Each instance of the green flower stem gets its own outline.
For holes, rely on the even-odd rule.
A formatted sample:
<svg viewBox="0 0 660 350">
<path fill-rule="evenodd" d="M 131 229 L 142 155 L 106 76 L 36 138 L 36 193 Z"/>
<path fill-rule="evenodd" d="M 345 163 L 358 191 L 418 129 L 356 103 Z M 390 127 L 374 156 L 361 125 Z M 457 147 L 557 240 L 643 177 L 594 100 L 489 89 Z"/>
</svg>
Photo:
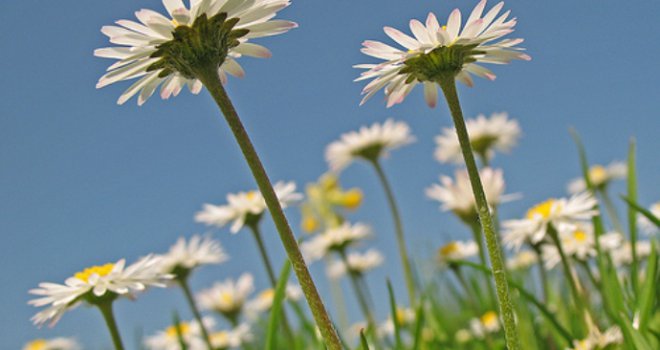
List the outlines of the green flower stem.
<svg viewBox="0 0 660 350">
<path fill-rule="evenodd" d="M 96 304 L 102 314 L 110 333 L 115 349 L 116 350 L 124 350 L 124 348 L 114 316 L 112 306 L 112 301 Z"/>
<path fill-rule="evenodd" d="M 248 225 L 247 225 L 252 233 L 256 241 L 264 264 L 266 268 L 269 279 L 271 283 L 272 288 L 275 289 L 277 284 L 277 278 L 276 278 L 262 238 L 261 232 L 259 228 L 258 223 L 253 223 Z M 290 327 L 286 313 L 285 308 L 282 308 L 282 324 L 285 332 L 290 341 L 294 341 L 293 334 Z"/>
<path fill-rule="evenodd" d="M 338 251 L 344 264 L 346 267 L 346 272 L 349 277 L 351 283 L 357 298 L 360 307 L 368 323 L 368 327 L 371 331 L 375 331 L 375 320 L 370 305 L 369 299 L 365 294 L 360 282 L 361 276 L 357 273 L 350 270 L 348 263 L 348 259 L 345 250 L 342 249 Z"/>
<path fill-rule="evenodd" d="M 477 305 L 477 301 L 472 292 L 472 290 L 466 280 L 461 270 L 460 271 L 460 266 L 456 265 L 450 265 L 452 270 L 457 278 L 467 297 L 468 302 L 473 311 L 477 313 L 480 311 Z"/>
<path fill-rule="evenodd" d="M 509 350 L 519 350 L 518 336 L 516 328 L 514 311 L 510 296 L 504 262 L 499 245 L 499 241 L 494 228 L 489 209 L 475 160 L 456 89 L 454 76 L 448 79 L 441 79 L 439 83 L 449 107 L 455 126 L 466 165 L 477 206 L 477 210 L 486 241 L 495 282 L 500 311 L 503 319 L 506 343 Z"/>
<path fill-rule="evenodd" d="M 208 331 L 205 326 L 200 312 L 195 302 L 190 288 L 186 276 L 182 276 L 177 278 L 176 280 L 180 286 L 184 293 L 187 302 L 196 320 L 200 327 L 201 333 L 202 331 L 202 336 L 209 350 L 213 350 L 214 348 L 211 343 L 210 338 Z"/>
<path fill-rule="evenodd" d="M 544 303 L 549 303 L 549 286 L 547 272 L 544 266 L 543 261 L 543 256 L 541 246 L 540 244 L 530 244 L 530 245 L 536 254 L 538 260 L 537 265 L 539 269 L 539 273 L 541 281 L 542 288 L 543 294 L 543 298 Z"/>
<path fill-rule="evenodd" d="M 479 255 L 480 261 L 483 266 L 488 267 L 488 263 L 486 257 L 483 245 L 483 241 L 480 227 L 478 221 L 474 221 L 470 223 L 470 225 L 473 234 L 473 238 L 479 249 Z M 496 297 L 491 281 L 487 279 L 487 285 L 489 296 L 491 299 Z"/>
<path fill-rule="evenodd" d="M 294 235 L 286 218 L 271 183 L 240 119 L 219 78 L 216 65 L 210 65 L 201 69 L 196 75 L 208 90 L 221 110 L 246 160 L 263 196 L 299 282 L 328 349 L 333 350 L 341 350 L 341 343 L 306 265 Z"/>
<path fill-rule="evenodd" d="M 622 225 L 613 202 L 606 189 L 604 188 L 597 191 L 600 193 L 604 203 L 606 209 L 614 227 L 617 231 L 622 233 L 625 232 Z"/>
<path fill-rule="evenodd" d="M 391 186 L 378 160 L 379 159 L 370 159 L 370 162 L 373 166 L 377 174 L 386 195 L 391 212 L 395 227 L 395 231 L 398 245 L 399 253 L 404 272 L 404 275 L 409 296 L 410 306 L 414 308 L 416 303 L 416 288 L 411 265 L 406 246 L 401 218 L 399 212 Z"/>
</svg>

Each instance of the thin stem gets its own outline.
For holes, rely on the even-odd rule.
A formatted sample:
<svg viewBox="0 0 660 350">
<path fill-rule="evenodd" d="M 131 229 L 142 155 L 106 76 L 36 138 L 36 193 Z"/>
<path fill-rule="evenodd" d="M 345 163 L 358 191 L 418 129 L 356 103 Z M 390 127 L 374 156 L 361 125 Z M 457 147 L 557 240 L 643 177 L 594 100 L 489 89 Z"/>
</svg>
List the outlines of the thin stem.
<svg viewBox="0 0 660 350">
<path fill-rule="evenodd" d="M 539 274 L 541 281 L 542 288 L 543 294 L 543 299 L 544 303 L 549 303 L 549 288 L 547 272 L 544 266 L 544 261 L 542 251 L 540 244 L 529 244 L 535 252 L 537 256 L 537 265 L 539 269 Z"/>
<path fill-rule="evenodd" d="M 221 110 L 245 158 L 263 196 L 281 239 L 283 245 L 287 253 L 315 320 L 326 344 L 330 350 L 339 350 L 342 346 L 339 338 L 322 301 L 304 260 L 294 235 L 286 218 L 266 172 L 250 139 L 236 111 L 219 78 L 216 65 L 211 65 L 200 70 L 197 76 L 208 90 Z"/>
<path fill-rule="evenodd" d="M 407 288 L 411 307 L 415 307 L 416 299 L 416 288 L 411 265 L 406 246 L 401 218 L 399 212 L 391 186 L 380 164 L 376 158 L 370 161 L 373 166 L 377 174 L 386 195 L 387 199 L 394 223 L 397 242 Z"/>
<path fill-rule="evenodd" d="M 625 232 L 619 218 L 615 207 L 606 189 L 599 190 L 602 197 L 606 209 L 614 227 L 618 232 Z"/>
<path fill-rule="evenodd" d="M 203 339 L 207 346 L 209 350 L 213 350 L 214 348 L 211 343 L 209 334 L 205 326 L 200 312 L 195 302 L 191 291 L 187 281 L 187 277 L 178 277 L 177 281 L 184 293 L 187 302 L 201 330 Z"/>
<path fill-rule="evenodd" d="M 514 311 L 509 291 L 504 263 L 487 202 L 475 160 L 456 89 L 455 80 L 453 77 L 449 79 L 441 79 L 439 83 L 449 107 L 457 133 L 477 206 L 477 210 L 486 241 L 495 282 L 500 311 L 503 318 L 504 328 L 507 346 L 509 350 L 519 350 L 519 343 L 516 328 Z"/>
<path fill-rule="evenodd" d="M 365 291 L 361 288 L 360 279 L 361 279 L 360 275 L 350 270 L 350 269 L 345 250 L 339 250 L 339 254 L 345 267 L 346 267 L 346 271 L 355 293 L 360 307 L 368 323 L 368 327 L 371 331 L 375 330 L 375 322 L 367 296 L 365 295 Z"/>
<path fill-rule="evenodd" d="M 112 301 L 97 304 L 97 306 L 101 312 L 111 335 L 115 350 L 124 350 L 124 348 L 114 316 L 112 308 Z"/>
<path fill-rule="evenodd" d="M 581 265 L 585 271 L 594 288 L 599 289 L 600 289 L 600 284 L 598 280 L 591 269 L 587 261 L 579 260 L 578 260 Z"/>
<path fill-rule="evenodd" d="M 481 230 L 478 222 L 474 221 L 470 223 L 470 225 L 473 234 L 473 238 L 479 249 L 479 256 L 481 264 L 485 267 L 488 267 L 488 263 L 486 257 L 483 245 L 483 240 L 481 236 Z M 496 297 L 493 287 L 490 280 L 487 280 L 486 282 L 489 295 L 489 298 L 493 298 Z"/>
</svg>

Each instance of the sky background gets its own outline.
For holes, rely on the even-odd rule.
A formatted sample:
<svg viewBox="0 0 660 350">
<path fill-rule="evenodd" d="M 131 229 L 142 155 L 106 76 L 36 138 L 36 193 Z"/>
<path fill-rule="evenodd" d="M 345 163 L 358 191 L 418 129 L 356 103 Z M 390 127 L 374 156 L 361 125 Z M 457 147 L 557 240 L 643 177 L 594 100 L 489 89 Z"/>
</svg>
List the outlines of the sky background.
<svg viewBox="0 0 660 350">
<path fill-rule="evenodd" d="M 224 204 L 226 193 L 255 188 L 252 177 L 214 103 L 205 91 L 196 97 L 185 91 L 178 97 L 164 102 L 155 96 L 140 108 L 133 99 L 121 107 L 114 103 L 129 82 L 97 90 L 93 85 L 112 61 L 93 57 L 93 49 L 109 45 L 99 29 L 118 19 L 134 19 L 133 12 L 143 7 L 163 11 L 161 1 L 67 1 L 5 0 L 0 2 L 0 39 L 3 83 L 0 88 L 0 277 L 1 292 L 0 335 L 3 349 L 16 349 L 34 337 L 76 336 L 90 349 L 108 349 L 111 343 L 97 311 L 83 307 L 67 314 L 53 329 L 34 327 L 28 320 L 38 309 L 27 305 L 27 291 L 43 281 L 59 282 L 85 267 L 126 258 L 130 261 L 151 252 L 164 252 L 180 236 L 209 232 L 206 227 L 194 223 L 193 216 L 205 202 Z M 524 135 L 511 155 L 497 155 L 494 165 L 504 169 L 509 193 L 523 193 L 523 198 L 500 208 L 503 218 L 517 218 L 531 205 L 552 196 L 564 196 L 567 181 L 579 174 L 577 155 L 567 129 L 572 126 L 581 133 L 591 162 L 605 163 L 625 158 L 630 137 L 637 137 L 641 204 L 647 205 L 660 199 L 659 177 L 660 82 L 660 29 L 657 25 L 660 1 L 564 1 L 509 1 L 506 5 L 519 20 L 514 36 L 523 37 L 532 61 L 492 67 L 498 78 L 493 82 L 477 79 L 474 88 L 458 88 L 466 116 L 505 111 L 520 122 Z M 387 110 L 381 93 L 359 108 L 361 83 L 351 82 L 360 73 L 350 66 L 375 61 L 359 52 L 362 40 L 374 39 L 392 43 L 381 30 L 386 24 L 406 31 L 410 18 L 424 19 L 430 10 L 442 21 L 455 6 L 469 13 L 477 1 L 342 0 L 338 1 L 296 1 L 277 16 L 298 22 L 300 27 L 287 34 L 257 41 L 274 52 L 272 59 L 241 59 L 248 76 L 230 80 L 227 88 L 273 180 L 293 180 L 301 186 L 325 172 L 324 147 L 344 132 L 388 118 L 409 122 L 418 142 L 393 153 L 385 164 L 401 208 L 410 249 L 418 260 L 426 260 L 444 241 L 469 235 L 456 219 L 425 198 L 422 192 L 442 174 L 452 174 L 455 168 L 433 160 L 434 136 L 451 123 L 445 103 L 432 110 L 424 104 L 421 89 L 414 91 L 404 103 Z M 373 173 L 365 164 L 354 164 L 341 175 L 344 186 L 363 188 L 365 204 L 351 219 L 371 224 L 377 234 L 371 244 L 386 253 L 386 266 L 368 276 L 377 306 L 386 302 L 385 276 L 394 279 L 400 301 L 405 296 L 391 222 L 384 197 Z M 141 326 L 147 335 L 167 326 L 175 308 L 187 319 L 190 315 L 179 290 L 151 290 L 134 302 L 119 300 L 116 311 L 128 348 L 134 348 L 133 333 Z M 252 237 L 243 231 L 233 236 L 225 229 L 213 230 L 233 259 L 222 265 L 202 269 L 191 279 L 194 289 L 210 286 L 212 282 L 248 271 L 256 274 L 259 289 L 267 285 Z M 285 255 L 270 220 L 264 220 L 265 240 L 278 267 Z M 325 295 L 328 290 L 320 264 L 311 267 Z M 289 219 L 297 229 L 299 218 L 297 209 L 288 209 Z M 622 183 L 613 188 L 614 194 L 625 191 Z M 379 319 L 385 318 L 386 308 L 380 308 Z"/>
</svg>

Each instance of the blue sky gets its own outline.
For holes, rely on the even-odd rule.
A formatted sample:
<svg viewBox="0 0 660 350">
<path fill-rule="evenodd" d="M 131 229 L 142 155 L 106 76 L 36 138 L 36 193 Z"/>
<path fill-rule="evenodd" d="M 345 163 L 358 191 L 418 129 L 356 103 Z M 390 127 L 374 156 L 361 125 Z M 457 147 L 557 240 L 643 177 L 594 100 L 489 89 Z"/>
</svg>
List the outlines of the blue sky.
<svg viewBox="0 0 660 350">
<path fill-rule="evenodd" d="M 154 98 L 141 108 L 133 100 L 120 107 L 114 103 L 128 83 L 95 90 L 95 82 L 111 61 L 92 57 L 93 49 L 108 45 L 99 28 L 121 18 L 130 19 L 138 8 L 163 9 L 159 1 L 88 2 L 23 0 L 0 2 L 0 35 L 4 84 L 0 85 L 0 212 L 0 261 L 3 311 L 0 315 L 0 337 L 5 347 L 15 349 L 33 337 L 77 336 L 92 349 L 107 348 L 110 343 L 97 311 L 84 308 L 68 313 L 54 329 L 36 329 L 28 320 L 37 309 L 27 305 L 28 291 L 42 281 L 60 282 L 83 267 L 166 250 L 179 236 L 208 231 L 191 219 L 204 202 L 223 203 L 226 193 L 254 188 L 253 180 L 219 112 L 206 92 L 194 97 L 186 92 L 168 102 Z M 523 193 L 522 199 L 502 207 L 503 218 L 517 217 L 530 205 L 551 196 L 563 196 L 566 182 L 578 174 L 577 155 L 567 130 L 572 125 L 582 134 L 591 161 L 603 163 L 625 158 L 628 141 L 633 135 L 638 140 L 640 202 L 646 205 L 660 199 L 658 158 L 660 118 L 658 2 L 646 1 L 510 1 L 506 5 L 519 20 L 515 35 L 523 38 L 533 60 L 493 68 L 498 77 L 495 82 L 478 80 L 473 88 L 458 89 L 467 117 L 504 110 L 519 121 L 525 134 L 511 155 L 498 155 L 494 164 L 504 169 L 509 191 Z M 351 82 L 360 73 L 350 66 L 373 61 L 358 51 L 364 39 L 388 40 L 382 30 L 385 24 L 406 30 L 410 18 L 422 19 L 432 10 L 443 20 L 455 6 L 469 12 L 476 1 L 446 1 L 344 0 L 340 1 L 296 1 L 277 17 L 297 21 L 301 27 L 285 35 L 258 40 L 274 53 L 269 60 L 246 59 L 241 62 L 248 74 L 243 80 L 231 79 L 227 87 L 273 180 L 295 180 L 301 187 L 327 169 L 322 156 L 325 145 L 343 132 L 390 117 L 408 122 L 419 142 L 393 153 L 385 164 L 400 203 L 411 249 L 421 260 L 448 238 L 462 238 L 468 234 L 457 220 L 423 197 L 423 190 L 441 174 L 453 173 L 453 168 L 433 161 L 434 136 L 451 123 L 445 103 L 432 110 L 425 106 L 420 89 L 400 105 L 387 110 L 380 94 L 359 108 L 361 84 Z M 341 180 L 347 186 L 359 186 L 365 191 L 365 205 L 353 218 L 371 224 L 377 234 L 372 244 L 386 253 L 387 265 L 368 278 L 377 303 L 385 301 L 384 277 L 401 280 L 393 233 L 384 197 L 370 168 L 358 163 L 346 170 Z M 189 317 L 178 290 L 156 290 L 143 295 L 138 302 L 120 301 L 117 311 L 129 348 L 134 331 L 141 325 L 147 334 L 166 326 L 174 309 Z M 234 259 L 225 264 L 204 269 L 193 277 L 195 289 L 248 270 L 256 274 L 261 288 L 267 285 L 252 238 L 244 232 L 231 237 L 227 229 L 214 232 Z M 279 265 L 284 255 L 270 220 L 264 226 L 268 246 Z M 297 226 L 298 212 L 288 210 L 292 223 Z M 316 276 L 322 277 L 320 266 L 312 267 Z M 621 184 L 613 188 L 616 194 L 624 191 Z"/>
</svg>

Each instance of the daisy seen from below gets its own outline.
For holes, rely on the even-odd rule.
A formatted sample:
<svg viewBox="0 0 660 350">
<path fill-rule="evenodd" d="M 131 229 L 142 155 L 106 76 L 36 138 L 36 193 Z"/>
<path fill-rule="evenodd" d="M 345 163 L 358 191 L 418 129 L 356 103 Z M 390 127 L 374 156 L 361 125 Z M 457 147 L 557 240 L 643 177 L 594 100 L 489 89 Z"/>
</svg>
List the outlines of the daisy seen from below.
<svg viewBox="0 0 660 350">
<path fill-rule="evenodd" d="M 474 119 L 470 119 L 466 120 L 467 131 L 470 136 L 470 143 L 473 149 L 482 161 L 482 164 L 488 164 L 495 154 L 495 151 L 506 152 L 510 151 L 516 144 L 521 134 L 521 130 L 517 121 L 513 119 L 509 119 L 507 113 L 493 113 L 489 118 L 483 115 L 479 115 Z M 435 157 L 439 162 L 444 163 L 450 162 L 455 163 L 462 163 L 464 162 L 458 137 L 455 128 L 444 128 L 441 134 L 436 137 L 435 141 L 437 145 L 435 152 Z"/>
<path fill-rule="evenodd" d="M 325 153 L 325 157 L 331 170 L 337 172 L 341 171 L 356 159 L 363 159 L 374 162 L 382 157 L 386 157 L 390 151 L 401 147 L 416 141 L 412 135 L 409 126 L 404 122 L 398 122 L 388 118 L 383 124 L 375 123 L 368 127 L 364 126 L 357 131 L 353 131 L 342 134 L 339 140 L 333 142 L 327 146 Z"/>
<path fill-rule="evenodd" d="M 259 292 L 256 297 L 250 300 L 245 303 L 245 314 L 250 319 L 255 320 L 263 313 L 271 309 L 274 299 L 275 291 L 272 287 Z M 294 302 L 299 301 L 302 296 L 302 291 L 299 286 L 292 284 L 288 284 L 285 288 L 285 295 L 286 299 Z"/>
<path fill-rule="evenodd" d="M 433 13 L 429 13 L 424 24 L 416 19 L 410 20 L 410 27 L 413 37 L 391 27 L 384 27 L 385 33 L 405 49 L 399 49 L 377 41 L 368 40 L 363 43 L 362 53 L 385 61 L 377 64 L 361 64 L 354 67 L 367 70 L 355 81 L 371 80 L 363 89 L 364 96 L 361 105 L 381 89 L 385 91 L 388 107 L 401 103 L 417 84 L 423 84 L 425 100 L 431 108 L 437 104 L 437 90 L 436 83 L 455 79 L 469 86 L 473 86 L 472 75 L 494 80 L 496 74 L 481 65 L 485 63 L 498 64 L 505 64 L 515 59 L 530 60 L 530 56 L 522 52 L 522 48 L 515 46 L 523 42 L 523 39 L 511 39 L 497 40 L 512 32 L 517 22 L 515 18 L 509 19 L 510 10 L 499 16 L 504 4 L 500 2 L 483 15 L 487 2 L 483 0 L 473 9 L 461 31 L 461 12 L 457 9 L 453 10 L 447 20 L 445 25 L 441 25 Z"/>
<path fill-rule="evenodd" d="M 500 325 L 500 321 L 498 316 L 496 312 L 492 311 L 488 311 L 479 318 L 475 318 L 470 321 L 470 329 L 473 335 L 477 338 L 484 338 L 488 334 L 496 333 L 501 329 Z"/>
<path fill-rule="evenodd" d="M 416 314 L 414 310 L 410 308 L 406 308 L 397 306 L 395 310 L 395 316 L 399 327 L 406 327 L 412 324 L 416 319 Z M 391 315 L 382 323 L 381 323 L 378 329 L 378 334 L 382 337 L 387 337 L 395 335 L 395 327 L 394 322 Z"/>
<path fill-rule="evenodd" d="M 268 209 L 263 197 L 259 191 L 253 190 L 252 191 L 242 192 L 227 195 L 227 204 L 223 205 L 204 204 L 203 209 L 195 215 L 195 221 L 220 228 L 231 222 L 230 232 L 234 234 L 238 233 L 244 226 L 256 225 L 260 221 L 262 214 Z M 297 202 L 303 198 L 301 194 L 296 192 L 296 186 L 294 182 L 278 182 L 273 187 L 282 207 L 284 208 Z"/>
<path fill-rule="evenodd" d="M 336 279 L 340 278 L 348 273 L 358 275 L 362 275 L 374 269 L 382 264 L 384 260 L 384 256 L 378 251 L 374 249 L 370 249 L 363 253 L 357 252 L 351 252 L 346 255 L 346 261 L 340 260 L 333 260 L 327 267 L 327 275 L 331 278 Z"/>
<path fill-rule="evenodd" d="M 213 348 L 221 350 L 239 348 L 243 345 L 251 342 L 254 337 L 248 324 L 243 323 L 230 330 L 224 330 L 215 332 L 211 334 L 211 341 Z"/>
<path fill-rule="evenodd" d="M 82 348 L 76 340 L 72 338 L 58 337 L 59 338 L 45 339 L 36 339 L 25 344 L 22 350 L 82 350 Z"/>
<path fill-rule="evenodd" d="M 144 341 L 145 348 L 152 350 L 181 350 L 181 342 L 179 338 L 179 333 L 186 348 L 190 350 L 204 350 L 208 349 L 202 333 L 202 328 L 198 321 L 194 320 L 189 322 L 180 322 L 176 325 L 170 326 L 163 330 L 159 331 L 155 334 L 146 338 Z M 204 329 L 213 329 L 215 323 L 211 317 L 206 317 L 203 319 Z"/>
<path fill-rule="evenodd" d="M 115 25 L 102 27 L 102 33 L 108 37 L 111 43 L 119 46 L 96 49 L 95 56 L 117 60 L 98 81 L 97 89 L 124 80 L 139 79 L 120 96 L 118 103 L 122 104 L 132 97 L 138 94 L 138 104 L 142 105 L 160 87 L 160 96 L 164 99 L 178 95 L 185 86 L 194 94 L 200 93 L 203 85 L 195 71 L 198 65 L 206 62 L 196 62 L 193 48 L 188 45 L 199 37 L 205 42 L 210 61 L 215 64 L 218 76 L 225 83 L 228 74 L 241 78 L 245 74 L 237 59 L 243 56 L 267 58 L 272 54 L 265 47 L 248 42 L 252 39 L 280 34 L 298 26 L 292 22 L 272 19 L 278 11 L 290 5 L 290 0 L 243 0 L 237 1 L 215 0 L 191 0 L 189 9 L 181 0 L 162 0 L 169 18 L 155 11 L 144 9 L 135 12 L 138 21 L 118 20 Z"/>
<path fill-rule="evenodd" d="M 582 262 L 586 262 L 591 257 L 596 256 L 595 241 L 592 226 L 584 224 L 570 225 L 566 228 L 558 227 L 559 241 L 563 250 L 567 257 L 572 257 Z M 551 269 L 561 262 L 561 257 L 558 248 L 552 245 L 542 245 L 542 255 L 546 269 Z"/>
<path fill-rule="evenodd" d="M 595 198 L 586 192 L 571 196 L 570 198 L 550 199 L 536 205 L 529 209 L 524 219 L 503 221 L 504 228 L 503 241 L 506 246 L 518 250 L 526 242 L 534 245 L 544 240 L 548 231 L 550 224 L 555 229 L 561 226 L 566 227 L 573 226 L 582 221 L 589 220 L 598 213 L 594 208 L 597 203 Z"/>
<path fill-rule="evenodd" d="M 474 256 L 476 256 L 479 250 L 478 245 L 473 241 L 452 241 L 442 246 L 438 251 L 438 258 L 439 262 L 443 265 L 451 265 L 458 261 L 465 260 Z"/>
<path fill-rule="evenodd" d="M 589 179 L 595 189 L 603 189 L 613 181 L 616 180 L 625 179 L 627 172 L 627 165 L 623 162 L 615 161 L 606 166 L 600 165 L 594 165 L 590 167 L 588 173 Z M 567 187 L 569 193 L 574 194 L 587 190 L 587 186 L 584 178 L 580 177 L 570 181 Z"/>
<path fill-rule="evenodd" d="M 507 268 L 511 270 L 522 270 L 526 269 L 530 267 L 538 262 L 538 255 L 531 251 L 524 250 L 519 252 L 512 257 L 507 261 Z"/>
<path fill-rule="evenodd" d="M 234 325 L 238 325 L 238 320 L 242 313 L 244 305 L 248 297 L 254 290 L 254 279 L 252 275 L 248 273 L 244 273 L 236 280 L 229 278 L 221 282 L 217 282 L 210 288 L 202 291 L 198 293 L 197 298 L 199 304 L 203 309 L 217 312 L 223 316 Z"/>
<path fill-rule="evenodd" d="M 362 204 L 363 194 L 359 188 L 354 188 L 344 189 L 339 182 L 338 176 L 330 171 L 321 175 L 317 182 L 308 183 L 306 186 L 306 200 L 300 205 L 301 217 L 301 227 L 304 232 L 311 234 L 325 229 L 325 228 L 337 226 L 344 222 L 344 213 L 355 210 Z"/>
<path fill-rule="evenodd" d="M 301 245 L 301 249 L 307 261 L 315 261 L 322 258 L 331 251 L 343 251 L 349 246 L 371 236 L 372 233 L 370 227 L 364 224 L 358 223 L 352 225 L 346 222 L 337 227 L 328 229 L 324 232 L 315 236 Z"/>
</svg>

